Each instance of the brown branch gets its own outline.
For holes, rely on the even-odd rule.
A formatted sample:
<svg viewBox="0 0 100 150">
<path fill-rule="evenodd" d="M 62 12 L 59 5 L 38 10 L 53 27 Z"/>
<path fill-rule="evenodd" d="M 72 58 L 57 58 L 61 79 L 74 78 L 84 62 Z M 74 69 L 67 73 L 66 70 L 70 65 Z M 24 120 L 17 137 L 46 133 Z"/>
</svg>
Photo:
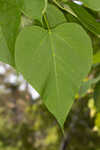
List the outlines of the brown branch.
<svg viewBox="0 0 100 150">
<path fill-rule="evenodd" d="M 60 147 L 60 150 L 67 150 L 68 145 L 70 141 L 70 135 L 68 133 L 67 135 L 63 140 Z"/>
</svg>

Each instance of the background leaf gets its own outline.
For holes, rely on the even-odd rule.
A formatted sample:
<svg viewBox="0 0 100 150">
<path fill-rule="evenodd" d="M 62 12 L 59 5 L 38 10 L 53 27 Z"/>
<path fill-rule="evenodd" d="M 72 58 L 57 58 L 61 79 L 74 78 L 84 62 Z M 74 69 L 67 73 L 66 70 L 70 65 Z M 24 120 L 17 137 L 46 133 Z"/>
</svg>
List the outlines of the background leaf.
<svg viewBox="0 0 100 150">
<path fill-rule="evenodd" d="M 61 10 L 58 9 L 55 5 L 49 4 L 48 5 L 46 12 L 47 18 L 50 28 L 52 28 L 56 27 L 56 26 L 66 22 L 66 19 L 64 15 Z"/>
<path fill-rule="evenodd" d="M 86 6 L 97 11 L 100 11 L 100 0 L 81 0 Z"/>
<path fill-rule="evenodd" d="M 23 5 L 22 10 L 25 15 L 32 19 L 36 19 L 41 21 L 42 19 L 42 12 L 45 6 L 45 0 L 23 0 Z"/>
<path fill-rule="evenodd" d="M 18 4 L 17 6 L 16 0 L 0 0 L 0 24 L 2 28 L 2 31 L 4 35 L 4 37 L 7 43 L 8 47 L 13 59 L 13 65 L 14 63 L 14 54 L 15 44 L 16 38 L 18 34 L 19 30 L 20 20 L 21 15 L 19 9 Z"/>
<path fill-rule="evenodd" d="M 77 16 L 77 20 L 78 18 L 79 20 L 85 28 L 92 32 L 93 33 L 99 36 L 100 36 L 100 23 L 96 22 L 96 19 L 82 6 L 76 4 L 72 2 L 68 2 L 68 4 Z"/>
<path fill-rule="evenodd" d="M 11 56 L 10 52 L 7 45 L 2 32 L 0 27 L 0 61 L 4 62 L 4 63 L 12 65 L 13 61 L 12 57 Z"/>
<path fill-rule="evenodd" d="M 68 22 L 73 22 L 79 24 L 80 24 L 80 22 L 77 18 L 77 17 L 74 16 L 70 13 L 65 13 L 65 16 Z"/>
<path fill-rule="evenodd" d="M 94 55 L 93 60 L 94 64 L 99 63 L 100 63 L 100 51 L 99 51 Z"/>
<path fill-rule="evenodd" d="M 49 110 L 57 119 L 61 127 L 63 127 L 64 122 L 69 111 L 73 103 L 75 94 L 78 92 L 82 79 L 86 76 L 91 66 L 92 60 L 92 51 L 91 42 L 89 38 L 82 28 L 79 25 L 71 23 L 66 23 L 61 25 L 49 32 L 39 27 L 34 26 L 25 28 L 19 35 L 16 44 L 16 64 L 18 71 L 20 71 L 31 85 L 36 88 L 36 89 L 40 94 L 45 104 Z"/>
</svg>

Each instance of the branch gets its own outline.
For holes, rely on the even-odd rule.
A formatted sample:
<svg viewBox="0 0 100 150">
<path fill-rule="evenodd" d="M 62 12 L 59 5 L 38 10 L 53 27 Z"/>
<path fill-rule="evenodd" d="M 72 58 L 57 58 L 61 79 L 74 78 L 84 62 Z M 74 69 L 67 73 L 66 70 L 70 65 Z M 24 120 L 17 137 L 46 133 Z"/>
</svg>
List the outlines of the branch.
<svg viewBox="0 0 100 150">
<path fill-rule="evenodd" d="M 60 150 L 67 150 L 68 145 L 70 140 L 70 135 L 68 133 L 67 135 L 63 140 L 61 144 Z"/>
</svg>

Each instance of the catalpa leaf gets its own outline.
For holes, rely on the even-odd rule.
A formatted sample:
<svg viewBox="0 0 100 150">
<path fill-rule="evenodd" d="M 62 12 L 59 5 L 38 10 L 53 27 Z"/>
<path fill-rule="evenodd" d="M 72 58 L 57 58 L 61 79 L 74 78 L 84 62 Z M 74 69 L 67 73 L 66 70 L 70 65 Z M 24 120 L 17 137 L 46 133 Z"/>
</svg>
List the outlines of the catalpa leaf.
<svg viewBox="0 0 100 150">
<path fill-rule="evenodd" d="M 88 36 L 85 32 L 79 25 L 72 23 L 67 23 L 60 25 L 50 31 L 48 31 L 42 28 L 34 26 L 25 28 L 23 30 L 19 35 L 17 39 L 16 46 L 16 52 L 15 56 L 16 66 L 17 70 L 23 74 L 25 78 L 40 94 L 45 104 L 50 112 L 55 116 L 59 123 L 62 128 L 67 115 L 73 103 L 75 94 L 79 91 L 80 84 L 83 79 L 87 74 L 91 66 L 92 60 L 92 49 L 91 42 Z"/>
<path fill-rule="evenodd" d="M 81 0 L 84 4 L 85 5 L 90 8 L 95 10 L 96 11 L 100 11 L 100 0 Z"/>
<path fill-rule="evenodd" d="M 42 12 L 45 6 L 45 0 L 21 0 L 23 1 L 23 5 L 22 9 L 23 13 L 31 19 L 36 19 L 41 21 L 42 16 Z"/>
</svg>

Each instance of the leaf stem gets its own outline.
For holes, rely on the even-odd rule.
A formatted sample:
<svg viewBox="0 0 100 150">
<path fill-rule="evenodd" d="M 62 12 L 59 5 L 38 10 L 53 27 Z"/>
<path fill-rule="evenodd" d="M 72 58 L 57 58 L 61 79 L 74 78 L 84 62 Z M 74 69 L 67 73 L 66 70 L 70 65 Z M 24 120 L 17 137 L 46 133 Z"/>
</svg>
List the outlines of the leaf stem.
<svg viewBox="0 0 100 150">
<path fill-rule="evenodd" d="M 49 32 L 51 33 L 51 31 L 47 18 L 46 13 L 44 13 L 44 16 L 43 14 L 45 22 L 47 26 Z"/>
<path fill-rule="evenodd" d="M 45 0 L 45 6 L 42 12 L 43 15 L 45 13 L 47 8 L 48 0 Z"/>
<path fill-rule="evenodd" d="M 59 7 L 61 9 L 68 12 L 67 9 L 66 9 L 59 4 L 56 0 L 53 0 L 53 3 Z"/>
<path fill-rule="evenodd" d="M 61 9 L 61 10 L 66 11 L 66 12 L 71 14 L 76 17 L 76 16 L 73 12 L 72 10 L 72 13 L 70 9 L 72 8 L 68 9 L 62 6 L 55 0 L 53 0 L 53 3 Z M 68 0 L 71 1 L 73 0 Z"/>
<path fill-rule="evenodd" d="M 48 0 L 45 0 L 45 6 L 42 12 L 45 22 L 47 26 L 49 32 L 51 32 L 47 18 L 46 13 L 47 6 L 48 4 Z"/>
</svg>

